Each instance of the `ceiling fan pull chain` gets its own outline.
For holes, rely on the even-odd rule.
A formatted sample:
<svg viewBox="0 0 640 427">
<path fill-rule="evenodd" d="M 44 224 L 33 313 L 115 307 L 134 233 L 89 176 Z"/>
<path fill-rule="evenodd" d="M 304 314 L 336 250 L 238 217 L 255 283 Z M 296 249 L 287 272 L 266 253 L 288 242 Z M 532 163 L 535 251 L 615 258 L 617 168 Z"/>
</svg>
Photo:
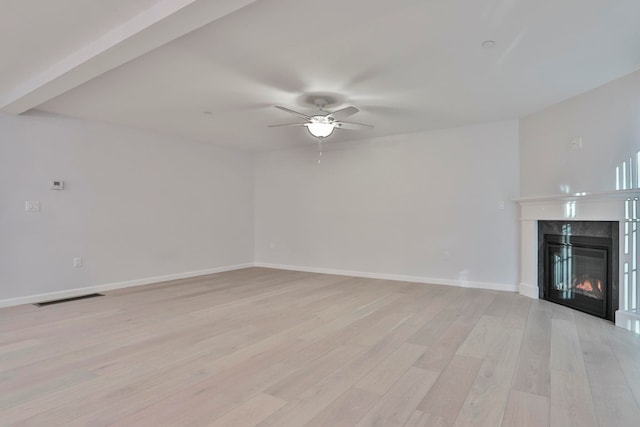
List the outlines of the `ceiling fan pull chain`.
<svg viewBox="0 0 640 427">
<path fill-rule="evenodd" d="M 320 139 L 318 142 L 318 152 L 319 154 L 317 163 L 320 164 L 321 164 L 322 150 L 322 142 Z"/>
</svg>

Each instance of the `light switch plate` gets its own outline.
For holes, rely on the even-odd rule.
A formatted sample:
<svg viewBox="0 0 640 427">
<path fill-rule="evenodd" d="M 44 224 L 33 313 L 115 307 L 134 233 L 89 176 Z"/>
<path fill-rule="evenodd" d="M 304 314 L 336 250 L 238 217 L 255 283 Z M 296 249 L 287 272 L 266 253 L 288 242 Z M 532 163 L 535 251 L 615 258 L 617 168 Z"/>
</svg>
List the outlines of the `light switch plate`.
<svg viewBox="0 0 640 427">
<path fill-rule="evenodd" d="M 40 211 L 40 202 L 38 201 L 26 201 L 25 204 L 25 211 Z"/>
</svg>

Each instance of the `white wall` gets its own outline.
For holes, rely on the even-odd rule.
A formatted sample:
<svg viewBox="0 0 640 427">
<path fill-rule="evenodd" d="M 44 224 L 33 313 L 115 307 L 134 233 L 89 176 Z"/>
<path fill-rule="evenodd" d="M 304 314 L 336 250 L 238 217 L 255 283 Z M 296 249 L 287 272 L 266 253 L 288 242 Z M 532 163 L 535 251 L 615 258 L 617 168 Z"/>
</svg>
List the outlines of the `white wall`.
<svg viewBox="0 0 640 427">
<path fill-rule="evenodd" d="M 640 150 L 640 70 L 629 75 L 591 91 L 562 102 L 523 119 L 520 124 L 520 145 L 521 193 L 522 197 L 556 195 L 566 193 L 611 191 L 616 189 L 616 168 Z M 580 135 L 583 139 L 583 150 L 571 151 L 571 140 Z"/>
<path fill-rule="evenodd" d="M 256 261 L 261 264 L 340 270 L 408 277 L 441 283 L 457 283 L 516 290 L 517 276 L 517 208 L 510 200 L 518 196 L 518 124 L 512 121 L 432 132 L 383 138 L 363 143 L 326 144 L 326 151 L 319 166 L 315 146 L 260 154 L 255 158 Z M 499 201 L 505 201 L 505 210 L 498 210 Z"/>
<path fill-rule="evenodd" d="M 0 115 L 0 301 L 20 297 L 99 285 L 224 267 L 253 261 L 253 182 L 252 159 L 248 154 L 219 149 L 179 139 L 124 128 L 41 114 L 23 116 Z M 24 212 L 25 200 L 41 201 L 41 212 Z M 49 182 L 52 178 L 65 180 L 65 191 L 48 190 Z M 84 268 L 74 268 L 71 263 L 74 256 L 84 256 Z"/>
</svg>

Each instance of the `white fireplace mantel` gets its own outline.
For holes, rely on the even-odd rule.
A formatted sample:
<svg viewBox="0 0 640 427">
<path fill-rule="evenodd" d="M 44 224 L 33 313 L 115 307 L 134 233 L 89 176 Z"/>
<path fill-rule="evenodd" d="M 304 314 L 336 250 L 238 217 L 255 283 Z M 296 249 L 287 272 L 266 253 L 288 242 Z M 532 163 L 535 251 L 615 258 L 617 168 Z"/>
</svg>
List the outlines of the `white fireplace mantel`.
<svg viewBox="0 0 640 427">
<path fill-rule="evenodd" d="M 514 201 L 520 204 L 521 210 L 520 220 L 564 220 L 587 221 L 625 221 L 625 201 L 629 199 L 640 198 L 640 190 L 622 190 L 609 192 L 593 193 L 580 193 L 572 195 L 562 195 L 535 197 L 515 199 Z"/>
<path fill-rule="evenodd" d="M 632 200 L 640 198 L 640 190 L 635 189 L 597 193 L 583 193 L 571 195 L 564 195 L 524 198 L 513 200 L 520 204 L 520 234 L 521 240 L 520 263 L 520 279 L 519 290 L 520 294 L 533 298 L 538 298 L 539 293 L 538 284 L 538 221 L 544 220 L 559 221 L 618 221 L 620 225 L 619 234 L 619 269 L 620 273 L 619 284 L 623 285 L 624 264 L 630 262 L 629 255 L 625 253 L 624 243 L 627 200 Z M 636 310 L 624 310 L 625 305 L 623 300 L 625 296 L 621 288 L 620 295 L 619 309 L 615 314 L 616 325 L 640 332 L 640 317 Z"/>
</svg>

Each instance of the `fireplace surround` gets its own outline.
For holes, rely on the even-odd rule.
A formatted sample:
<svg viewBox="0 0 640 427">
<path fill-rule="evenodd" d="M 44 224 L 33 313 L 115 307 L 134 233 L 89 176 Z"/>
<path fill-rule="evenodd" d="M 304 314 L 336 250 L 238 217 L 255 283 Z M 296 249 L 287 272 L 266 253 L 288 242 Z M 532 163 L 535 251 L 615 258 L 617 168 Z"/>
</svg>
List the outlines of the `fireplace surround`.
<svg viewBox="0 0 640 427">
<path fill-rule="evenodd" d="M 541 290 L 539 256 L 540 249 L 539 232 L 539 221 L 553 221 L 582 223 L 586 221 L 601 221 L 617 223 L 618 237 L 618 261 L 613 263 L 612 270 L 613 279 L 619 286 L 617 298 L 612 295 L 612 299 L 616 299 L 618 308 L 611 315 L 617 326 L 640 333 L 640 188 L 599 193 L 549 196 L 523 198 L 516 200 L 520 206 L 520 274 L 519 293 L 530 298 L 541 298 Z"/>
</svg>

